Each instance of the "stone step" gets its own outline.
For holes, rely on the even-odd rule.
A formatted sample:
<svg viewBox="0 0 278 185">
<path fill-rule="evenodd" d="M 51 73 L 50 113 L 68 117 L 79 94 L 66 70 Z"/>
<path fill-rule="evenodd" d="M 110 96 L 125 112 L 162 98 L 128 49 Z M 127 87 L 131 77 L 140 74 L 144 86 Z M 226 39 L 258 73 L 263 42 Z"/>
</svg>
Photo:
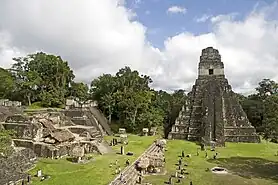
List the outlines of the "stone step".
<svg viewBox="0 0 278 185">
<path fill-rule="evenodd" d="M 102 136 L 100 132 L 96 132 L 90 135 L 92 136 L 90 137 L 95 138 L 102 138 Z"/>
<path fill-rule="evenodd" d="M 255 134 L 251 135 L 253 134 L 250 134 L 246 135 L 225 135 L 225 137 L 257 137 L 259 136 Z"/>
<path fill-rule="evenodd" d="M 125 184 L 126 185 L 132 185 L 136 184 L 136 182 L 138 178 L 138 173 L 135 169 L 131 171 L 129 171 L 124 175 L 123 176 L 123 181 L 119 181 L 121 180 L 119 179 L 117 180 L 114 185 L 120 185 L 124 184 L 123 182 L 125 182 Z"/>
<path fill-rule="evenodd" d="M 85 113 L 81 110 L 75 109 L 69 109 L 71 110 L 64 111 L 64 114 L 67 116 L 72 118 L 73 117 L 82 117 L 84 114 Z"/>
<path fill-rule="evenodd" d="M 86 131 L 91 132 L 97 132 L 97 129 L 96 128 L 92 126 L 87 126 L 79 125 L 75 126 L 77 125 L 73 126 L 71 126 L 61 127 L 62 128 L 67 129 L 73 133 L 80 134 Z"/>
<path fill-rule="evenodd" d="M 110 127 L 108 123 L 108 121 L 101 111 L 99 110 L 95 107 L 89 107 L 89 110 L 92 115 L 98 122 L 108 135 L 112 135 L 112 132 Z"/>
<path fill-rule="evenodd" d="M 143 157 L 149 154 L 151 154 L 158 151 L 160 148 L 154 143 L 136 160 L 131 166 L 130 166 L 124 169 L 122 173 L 123 177 L 123 181 L 126 181 L 125 185 L 134 185 L 136 184 L 139 177 L 139 174 L 135 168 L 135 166 L 136 162 L 140 160 Z M 124 183 L 120 181 L 119 176 L 117 176 L 114 181 L 113 181 L 108 185 L 123 185 Z"/>
<path fill-rule="evenodd" d="M 139 176 L 138 177 L 138 172 L 134 171 L 131 173 L 130 174 L 128 181 L 127 179 L 127 183 L 128 185 L 132 185 L 136 184 L 136 182 Z"/>
<path fill-rule="evenodd" d="M 77 118 L 71 118 L 71 120 L 74 124 L 79 125 L 89 126 L 93 126 L 90 121 L 89 119 L 85 118 L 81 117 L 83 118 L 75 117 Z"/>
</svg>

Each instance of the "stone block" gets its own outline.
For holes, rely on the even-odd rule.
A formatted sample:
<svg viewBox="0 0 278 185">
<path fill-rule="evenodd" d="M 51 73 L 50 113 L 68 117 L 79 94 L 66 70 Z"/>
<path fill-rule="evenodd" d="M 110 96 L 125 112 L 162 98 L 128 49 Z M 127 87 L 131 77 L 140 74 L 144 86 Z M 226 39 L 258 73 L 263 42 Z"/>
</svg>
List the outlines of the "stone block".
<svg viewBox="0 0 278 185">
<path fill-rule="evenodd" d="M 126 134 L 126 129 L 124 128 L 119 128 L 119 134 Z"/>
</svg>

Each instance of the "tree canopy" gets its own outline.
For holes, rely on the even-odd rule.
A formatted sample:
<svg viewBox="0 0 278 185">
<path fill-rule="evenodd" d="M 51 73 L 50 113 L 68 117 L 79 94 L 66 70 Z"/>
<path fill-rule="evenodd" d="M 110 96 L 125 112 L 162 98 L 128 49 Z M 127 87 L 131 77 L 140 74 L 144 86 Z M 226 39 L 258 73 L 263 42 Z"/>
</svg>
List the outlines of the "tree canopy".
<svg viewBox="0 0 278 185">
<path fill-rule="evenodd" d="M 149 76 L 140 74 L 139 71 L 133 70 L 129 67 L 124 67 L 114 74 L 103 74 L 97 78 L 92 80 L 89 87 L 86 83 L 74 81 L 75 76 L 67 61 L 63 60 L 60 56 L 39 52 L 22 57 L 14 58 L 14 63 L 10 69 L 6 69 L 0 68 L 0 98 L 2 98 L 20 101 L 26 105 L 39 102 L 42 107 L 63 107 L 66 98 L 73 97 L 81 103 L 90 100 L 97 101 L 99 108 L 107 117 L 111 125 L 115 126 L 115 128 L 124 127 L 131 132 L 136 132 L 140 131 L 144 128 L 158 127 L 163 129 L 166 136 L 169 132 L 187 98 L 184 90 L 177 90 L 173 93 L 169 93 L 161 90 L 157 91 L 151 88 L 152 80 Z M 238 99 L 253 126 L 267 139 L 277 142 L 278 126 L 278 85 L 275 81 L 268 79 L 263 79 L 259 82 L 255 93 L 248 96 L 248 97 L 238 94 Z"/>
</svg>

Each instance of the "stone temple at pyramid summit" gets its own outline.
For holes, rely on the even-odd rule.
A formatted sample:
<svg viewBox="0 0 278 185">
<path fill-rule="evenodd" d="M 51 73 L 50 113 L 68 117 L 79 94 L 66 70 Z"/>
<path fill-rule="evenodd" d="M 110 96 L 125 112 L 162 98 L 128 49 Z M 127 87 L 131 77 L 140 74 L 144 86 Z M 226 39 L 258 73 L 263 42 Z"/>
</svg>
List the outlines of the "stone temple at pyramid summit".
<svg viewBox="0 0 278 185">
<path fill-rule="evenodd" d="M 218 50 L 211 47 L 203 49 L 200 58 L 198 73 L 198 77 L 190 93 L 188 93 L 188 99 L 179 114 L 168 136 L 168 139 L 183 139 L 202 142 L 207 145 L 213 143 L 218 146 L 225 146 L 225 142 L 245 142 L 260 143 L 260 138 L 256 133 L 255 128 L 251 125 L 236 96 L 224 75 L 224 65 Z"/>
</svg>

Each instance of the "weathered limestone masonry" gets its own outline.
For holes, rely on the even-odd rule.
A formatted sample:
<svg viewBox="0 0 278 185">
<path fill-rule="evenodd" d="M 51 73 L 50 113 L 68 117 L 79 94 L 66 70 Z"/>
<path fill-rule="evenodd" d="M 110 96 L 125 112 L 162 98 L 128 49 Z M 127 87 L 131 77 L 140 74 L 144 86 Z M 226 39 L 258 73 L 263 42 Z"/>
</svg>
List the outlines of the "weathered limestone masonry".
<svg viewBox="0 0 278 185">
<path fill-rule="evenodd" d="M 13 139 L 13 143 L 15 148 L 21 147 L 28 148 L 34 151 L 37 156 L 42 157 L 49 157 L 53 158 L 71 154 L 71 151 L 76 147 L 83 147 L 86 153 L 90 153 L 94 152 L 102 154 L 112 151 L 111 147 L 103 140 L 103 136 L 97 125 L 92 125 L 89 119 L 89 124 L 82 124 L 82 122 L 74 122 L 68 117 L 64 115 L 64 111 L 60 111 L 52 109 L 48 109 L 46 110 L 24 110 L 24 113 L 14 114 L 11 112 L 3 116 L 4 122 L 0 122 L 0 127 L 9 130 L 14 130 L 16 133 Z M 6 108 L 8 107 L 4 106 L 2 107 Z"/>
<path fill-rule="evenodd" d="M 146 169 L 148 169 L 151 167 L 159 168 L 159 169 L 163 168 L 165 164 L 164 159 L 164 153 L 165 152 L 161 151 L 161 147 L 157 144 L 159 142 L 154 142 L 145 152 L 138 157 L 138 159 L 129 166 L 123 170 L 121 174 L 116 177 L 109 185 L 124 185 L 122 184 L 129 185 L 133 185 L 138 184 L 139 177 L 140 175 L 143 179 L 144 172 L 142 170 L 141 174 L 138 170 L 138 163 L 140 163 L 145 160 L 148 159 Z M 121 178 L 122 175 L 122 180 Z"/>
<path fill-rule="evenodd" d="M 7 99 L 0 99 L 0 122 L 5 121 L 6 117 L 7 117 L 14 114 L 15 113 L 20 113 L 22 112 L 21 103 L 22 102 L 15 101 L 11 101 Z"/>
<path fill-rule="evenodd" d="M 260 137 L 256 134 L 255 129 L 250 123 L 246 115 L 236 97 L 224 74 L 224 65 L 218 50 L 211 47 L 202 50 L 202 54 L 200 58 L 198 78 L 193 86 L 192 90 L 188 95 L 188 100 L 186 104 L 182 109 L 168 136 L 169 139 L 186 139 L 188 140 L 205 142 L 207 145 L 213 141 L 216 145 L 223 146 L 225 145 L 225 141 L 230 142 L 260 142 Z"/>
<path fill-rule="evenodd" d="M 104 115 L 97 109 L 97 105 L 96 102 L 87 102 L 83 104 L 79 104 L 79 103 L 72 99 L 67 99 L 66 104 L 66 110 L 64 111 L 65 115 L 71 118 L 71 119 L 74 123 L 79 125 L 94 126 L 98 129 L 102 136 L 105 135 L 111 135 L 112 133 L 110 126 L 108 125 L 108 121 Z"/>
<path fill-rule="evenodd" d="M 21 106 L 21 102 L 15 101 L 11 101 L 7 99 L 0 99 L 0 106 L 11 107 L 20 107 Z"/>
<path fill-rule="evenodd" d="M 94 127 L 79 125 L 74 125 L 73 123 L 69 125 L 65 125 L 64 121 L 61 119 L 62 115 L 60 112 L 60 117 L 58 114 L 50 115 L 50 113 L 41 113 L 37 112 L 37 113 L 31 116 L 17 114 L 9 117 L 1 125 L 7 130 L 14 130 L 16 133 L 13 139 L 14 146 L 15 148 L 22 147 L 32 149 L 38 157 L 48 157 L 53 158 L 62 156 L 69 155 L 74 147 L 79 146 L 84 147 L 86 153 L 96 152 L 97 153 L 103 153 L 98 149 L 99 142 L 102 142 L 102 139 L 98 132 Z"/>
<path fill-rule="evenodd" d="M 2 100 L 0 106 L 0 129 L 12 130 L 16 131 L 13 137 L 13 143 L 12 145 L 15 151 L 11 158 L 10 156 L 5 163 L 1 163 L 1 161 L 7 160 L 0 157 L 0 184 L 1 184 L 11 181 L 15 182 L 23 178 L 26 178 L 25 170 L 34 163 L 33 156 L 40 157 L 58 158 L 67 155 L 72 156 L 72 154 L 79 155 L 78 152 L 80 152 L 80 157 L 87 153 L 97 153 L 102 154 L 112 152 L 112 149 L 107 142 L 103 140 L 103 135 L 99 129 L 97 124 L 92 124 L 88 119 L 88 124 L 83 122 L 74 122 L 61 111 L 54 109 L 32 110 L 19 110 L 21 103 Z M 93 119 L 91 116 L 89 119 Z"/>
<path fill-rule="evenodd" d="M 18 181 L 23 179 L 27 179 L 27 176 L 26 171 L 33 167 L 34 166 L 37 159 L 33 151 L 29 149 L 20 148 L 10 156 L 6 157 L 1 157 L 0 155 L 0 184 L 2 185 L 19 184 Z"/>
</svg>

